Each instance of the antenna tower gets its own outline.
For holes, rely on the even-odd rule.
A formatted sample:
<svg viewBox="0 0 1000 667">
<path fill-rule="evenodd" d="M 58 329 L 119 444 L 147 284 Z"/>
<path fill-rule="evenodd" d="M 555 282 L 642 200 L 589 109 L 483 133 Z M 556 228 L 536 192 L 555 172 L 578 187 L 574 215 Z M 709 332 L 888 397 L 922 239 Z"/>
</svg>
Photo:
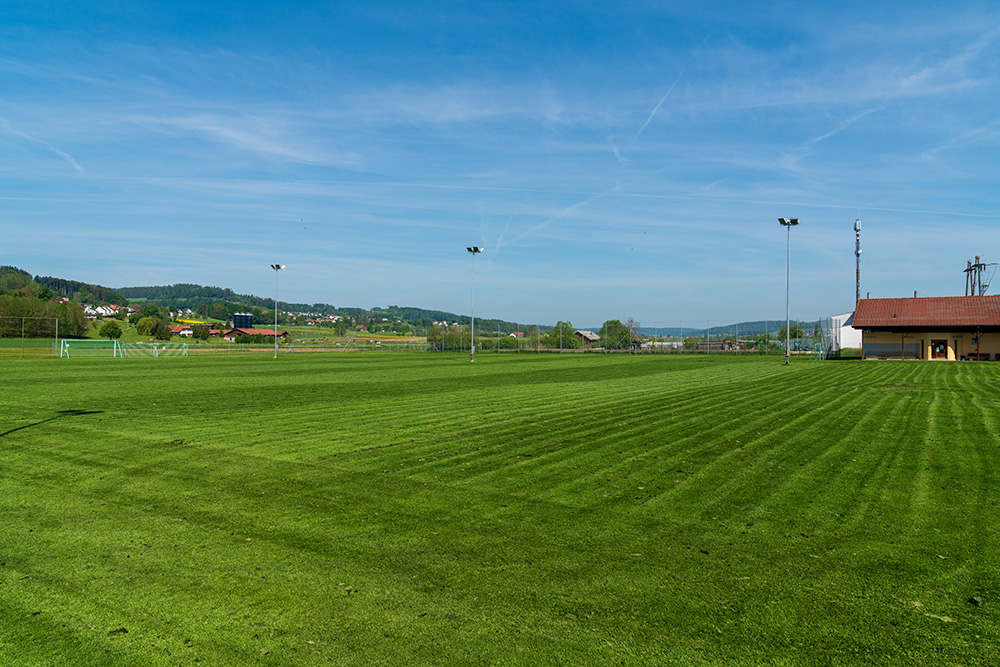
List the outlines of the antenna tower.
<svg viewBox="0 0 1000 667">
<path fill-rule="evenodd" d="M 860 299 L 860 262 L 861 250 L 860 243 L 861 225 L 860 218 L 857 218 L 854 224 L 854 228 L 856 235 L 856 246 L 855 250 L 856 260 L 856 304 Z"/>
</svg>

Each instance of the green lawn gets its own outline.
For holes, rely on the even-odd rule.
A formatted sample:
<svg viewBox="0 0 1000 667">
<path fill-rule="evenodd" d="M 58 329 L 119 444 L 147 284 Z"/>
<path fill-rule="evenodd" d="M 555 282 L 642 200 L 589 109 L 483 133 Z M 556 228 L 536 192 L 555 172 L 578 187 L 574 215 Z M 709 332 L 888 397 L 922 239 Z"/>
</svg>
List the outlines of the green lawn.
<svg viewBox="0 0 1000 667">
<path fill-rule="evenodd" d="M 780 363 L 780 358 L 598 355 L 483 355 L 472 365 L 465 355 L 383 353 L 146 359 L 11 359 L 0 362 L 0 660 L 3 665 L 636 665 L 841 665 L 848 664 L 991 665 L 1000 663 L 1000 436 L 1000 364 L 841 361 Z"/>
</svg>

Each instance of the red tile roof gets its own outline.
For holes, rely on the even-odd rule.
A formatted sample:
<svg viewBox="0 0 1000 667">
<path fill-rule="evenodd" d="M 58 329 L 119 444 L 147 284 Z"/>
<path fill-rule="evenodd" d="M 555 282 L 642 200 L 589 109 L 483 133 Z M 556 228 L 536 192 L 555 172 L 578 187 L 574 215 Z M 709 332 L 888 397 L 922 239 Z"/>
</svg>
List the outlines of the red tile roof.
<svg viewBox="0 0 1000 667">
<path fill-rule="evenodd" d="M 967 327 L 1000 327 L 1000 296 L 973 296 L 969 297 L 938 297 L 863 299 L 857 303 L 852 326 L 859 329 L 914 327 L 940 327 L 944 328 Z"/>
<path fill-rule="evenodd" d="M 260 335 L 275 336 L 275 329 L 255 328 L 235 328 L 227 331 L 225 335 L 235 334 L 236 335 Z M 277 336 L 282 336 L 286 335 L 286 331 L 277 331 Z"/>
</svg>

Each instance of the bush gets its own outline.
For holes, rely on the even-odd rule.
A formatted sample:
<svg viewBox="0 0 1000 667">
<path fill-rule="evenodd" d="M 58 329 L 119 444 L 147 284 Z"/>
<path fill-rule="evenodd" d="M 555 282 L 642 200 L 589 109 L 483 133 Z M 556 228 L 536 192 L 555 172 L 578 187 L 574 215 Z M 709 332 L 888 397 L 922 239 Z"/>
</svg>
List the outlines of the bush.
<svg viewBox="0 0 1000 667">
<path fill-rule="evenodd" d="M 117 321 L 111 320 L 103 323 L 99 330 L 99 335 L 103 338 L 118 340 L 122 334 L 121 328 Z"/>
</svg>

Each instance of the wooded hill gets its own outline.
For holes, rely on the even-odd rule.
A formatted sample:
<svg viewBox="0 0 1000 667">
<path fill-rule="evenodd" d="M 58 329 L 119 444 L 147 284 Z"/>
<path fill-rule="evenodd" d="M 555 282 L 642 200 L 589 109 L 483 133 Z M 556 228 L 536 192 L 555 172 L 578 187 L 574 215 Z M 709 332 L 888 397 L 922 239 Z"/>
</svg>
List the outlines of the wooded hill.
<svg viewBox="0 0 1000 667">
<path fill-rule="evenodd" d="M 14 337 L 47 338 L 56 336 L 56 320 L 58 320 L 58 334 L 64 337 L 83 336 L 86 332 L 87 324 L 82 307 L 76 301 L 60 302 L 60 294 L 32 277 L 29 273 L 12 266 L 0 266 L 0 337 Z M 77 283 L 80 287 L 76 293 L 85 292 L 83 283 Z M 68 290 L 72 285 L 61 285 Z"/>
<path fill-rule="evenodd" d="M 263 311 L 274 309 L 274 299 L 239 294 L 228 288 L 209 287 L 192 284 L 176 284 L 167 286 L 127 287 L 117 288 L 117 292 L 131 299 L 144 299 L 172 309 L 189 308 L 194 311 L 218 319 L 231 318 L 233 313 L 245 311 L 254 313 L 256 319 L 262 322 L 268 321 Z M 444 311 L 412 307 L 389 306 L 366 309 L 358 307 L 340 307 L 323 303 L 308 304 L 285 302 L 278 300 L 278 307 L 281 311 L 322 315 L 339 315 L 355 322 L 380 321 L 384 318 L 391 321 L 399 320 L 425 329 L 440 321 L 469 323 L 471 317 Z M 477 330 L 510 332 L 523 330 L 527 325 L 486 318 L 477 318 Z M 551 327 L 539 325 L 540 329 L 546 330 Z"/>
</svg>

